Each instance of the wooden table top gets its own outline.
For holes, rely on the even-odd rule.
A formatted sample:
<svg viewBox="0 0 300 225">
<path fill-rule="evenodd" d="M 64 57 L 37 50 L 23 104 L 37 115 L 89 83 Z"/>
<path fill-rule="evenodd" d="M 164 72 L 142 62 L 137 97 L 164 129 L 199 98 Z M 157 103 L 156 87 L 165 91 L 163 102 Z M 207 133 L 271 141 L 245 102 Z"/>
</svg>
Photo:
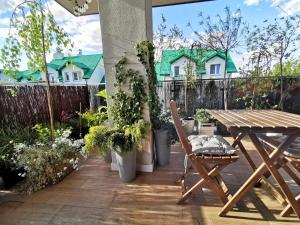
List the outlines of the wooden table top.
<svg viewBox="0 0 300 225">
<path fill-rule="evenodd" d="M 229 129 L 232 128 L 257 129 L 283 129 L 281 130 L 290 129 L 300 129 L 300 115 L 274 110 L 207 110 L 214 118 L 220 122 Z"/>
</svg>

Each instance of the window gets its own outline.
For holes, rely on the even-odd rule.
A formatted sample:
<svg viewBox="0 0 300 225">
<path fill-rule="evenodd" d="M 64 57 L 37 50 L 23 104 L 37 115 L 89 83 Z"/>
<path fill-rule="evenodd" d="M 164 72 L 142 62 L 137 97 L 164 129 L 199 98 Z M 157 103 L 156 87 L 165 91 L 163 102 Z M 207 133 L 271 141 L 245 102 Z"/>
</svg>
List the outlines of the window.
<svg viewBox="0 0 300 225">
<path fill-rule="evenodd" d="M 50 82 L 54 83 L 55 82 L 55 78 L 53 74 L 52 75 L 50 72 L 49 77 Z"/>
<path fill-rule="evenodd" d="M 70 80 L 70 76 L 68 72 L 65 72 L 65 82 L 69 82 Z"/>
<path fill-rule="evenodd" d="M 174 66 L 174 76 L 179 76 L 179 72 L 180 68 L 179 66 Z"/>
<path fill-rule="evenodd" d="M 78 81 L 82 79 L 81 74 L 81 72 L 79 71 L 75 71 L 77 72 L 73 72 L 74 81 Z"/>
<path fill-rule="evenodd" d="M 210 74 L 215 75 L 219 75 L 220 73 L 220 66 L 222 65 L 218 64 L 213 64 L 211 65 L 210 66 Z"/>
</svg>

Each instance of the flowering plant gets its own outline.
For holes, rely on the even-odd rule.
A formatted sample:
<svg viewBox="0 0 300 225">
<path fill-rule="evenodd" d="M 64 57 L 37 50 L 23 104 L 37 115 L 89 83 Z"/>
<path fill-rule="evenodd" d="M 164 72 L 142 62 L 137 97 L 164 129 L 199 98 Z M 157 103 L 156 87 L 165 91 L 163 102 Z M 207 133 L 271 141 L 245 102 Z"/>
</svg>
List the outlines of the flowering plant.
<svg viewBox="0 0 300 225">
<path fill-rule="evenodd" d="M 38 142 L 32 145 L 28 145 L 23 143 L 15 143 L 13 156 L 11 159 L 14 165 L 18 168 L 23 168 L 25 173 L 19 173 L 19 176 L 26 178 L 18 185 L 17 189 L 22 192 L 30 193 L 42 189 L 48 185 L 55 184 L 74 169 L 78 169 L 79 156 L 85 156 L 82 150 L 83 140 L 73 140 L 69 137 L 71 133 L 71 129 L 66 129 L 59 135 L 58 135 L 53 143 L 49 142 L 48 143 Z"/>
</svg>

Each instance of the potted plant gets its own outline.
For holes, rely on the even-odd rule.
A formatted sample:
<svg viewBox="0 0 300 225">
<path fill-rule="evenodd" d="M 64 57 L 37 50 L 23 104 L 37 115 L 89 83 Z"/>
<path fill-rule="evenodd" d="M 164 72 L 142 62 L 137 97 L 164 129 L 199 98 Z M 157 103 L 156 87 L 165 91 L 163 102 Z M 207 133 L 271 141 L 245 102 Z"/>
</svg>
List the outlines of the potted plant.
<svg viewBox="0 0 300 225">
<path fill-rule="evenodd" d="M 99 126 L 94 126 L 90 127 L 89 132 L 84 138 L 85 144 L 85 151 L 88 152 L 96 151 L 99 155 L 103 157 L 104 161 L 108 163 L 111 163 L 111 157 L 110 150 L 111 152 L 111 147 L 109 143 L 109 137 L 112 133 L 112 130 L 107 127 L 108 126 L 101 125 Z"/>
<path fill-rule="evenodd" d="M 111 96 L 112 103 L 109 107 L 109 115 L 112 120 L 113 133 L 110 136 L 110 141 L 112 149 L 116 154 L 117 163 L 119 170 L 120 179 L 125 182 L 130 182 L 136 177 L 136 151 L 141 151 L 143 147 L 143 140 L 145 136 L 148 124 L 143 118 L 144 106 L 147 101 L 147 97 L 144 79 L 136 70 L 126 68 L 126 59 L 122 58 L 116 65 L 116 83 L 113 85 L 117 88 L 115 94 Z"/>
<path fill-rule="evenodd" d="M 178 139 L 177 133 L 175 129 L 174 125 L 171 121 L 170 114 L 169 110 L 168 112 L 163 112 L 155 118 L 153 120 L 153 124 L 152 122 L 153 127 L 155 142 L 156 158 L 159 165 L 162 166 L 169 164 L 170 158 L 170 145 L 176 142 Z"/>
<path fill-rule="evenodd" d="M 213 135 L 216 129 L 216 127 L 214 121 L 214 120 L 208 112 L 204 109 L 198 109 L 196 110 L 196 114 L 195 116 L 198 122 L 198 134 L 201 135 Z"/>
</svg>

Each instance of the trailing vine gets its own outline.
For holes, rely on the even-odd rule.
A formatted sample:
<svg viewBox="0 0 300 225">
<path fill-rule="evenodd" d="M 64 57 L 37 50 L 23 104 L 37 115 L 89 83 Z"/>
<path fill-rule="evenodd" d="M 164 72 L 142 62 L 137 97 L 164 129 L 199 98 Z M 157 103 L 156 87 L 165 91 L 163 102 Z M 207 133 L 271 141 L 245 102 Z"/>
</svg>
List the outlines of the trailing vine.
<svg viewBox="0 0 300 225">
<path fill-rule="evenodd" d="M 111 145 L 114 147 L 118 146 L 123 151 L 130 151 L 132 148 L 133 143 L 138 150 L 142 150 L 142 140 L 146 132 L 147 124 L 143 118 L 143 114 L 144 106 L 148 99 L 147 94 L 145 90 L 145 82 L 143 78 L 138 71 L 131 69 L 126 69 L 126 58 L 122 58 L 115 66 L 116 70 L 116 82 L 114 85 L 117 91 L 112 97 L 112 103 L 109 109 L 109 114 L 113 119 L 113 124 L 115 132 L 112 136 L 111 141 Z"/>
<path fill-rule="evenodd" d="M 148 103 L 150 111 L 151 122 L 157 118 L 161 112 L 161 104 L 160 104 L 156 89 L 157 81 L 155 69 L 154 56 L 154 51 L 155 47 L 154 46 L 151 42 L 147 41 L 143 41 L 136 45 L 137 54 L 139 61 L 143 64 L 145 68 L 147 73 L 148 81 L 149 96 Z"/>
</svg>

